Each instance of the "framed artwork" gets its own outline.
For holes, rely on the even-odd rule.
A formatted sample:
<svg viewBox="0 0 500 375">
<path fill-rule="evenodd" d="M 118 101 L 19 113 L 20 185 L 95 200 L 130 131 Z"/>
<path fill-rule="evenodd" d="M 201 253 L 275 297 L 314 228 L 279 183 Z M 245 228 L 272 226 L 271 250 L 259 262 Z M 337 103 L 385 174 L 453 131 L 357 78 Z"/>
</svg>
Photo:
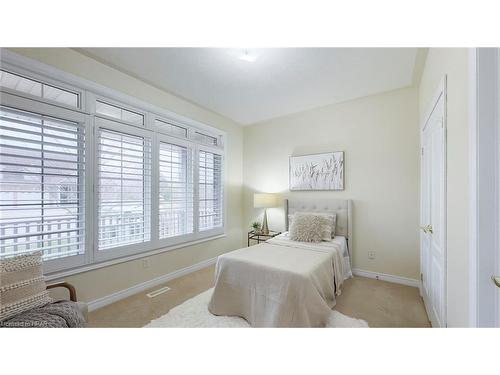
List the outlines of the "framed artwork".
<svg viewBox="0 0 500 375">
<path fill-rule="evenodd" d="M 344 190 L 344 151 L 339 152 L 335 152 L 295 156 L 290 156 L 289 161 L 289 187 L 291 191 L 304 190 Z"/>
</svg>

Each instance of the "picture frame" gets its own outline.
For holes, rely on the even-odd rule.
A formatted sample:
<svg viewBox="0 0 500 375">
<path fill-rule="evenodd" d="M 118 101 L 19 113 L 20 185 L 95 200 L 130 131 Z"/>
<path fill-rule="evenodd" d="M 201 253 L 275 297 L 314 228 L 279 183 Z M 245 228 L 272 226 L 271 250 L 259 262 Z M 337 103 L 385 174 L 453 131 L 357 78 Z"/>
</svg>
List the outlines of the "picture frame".
<svg viewBox="0 0 500 375">
<path fill-rule="evenodd" d="M 341 151 L 292 156 L 289 157 L 289 187 L 290 191 L 339 191 L 344 190 L 344 152 Z"/>
</svg>

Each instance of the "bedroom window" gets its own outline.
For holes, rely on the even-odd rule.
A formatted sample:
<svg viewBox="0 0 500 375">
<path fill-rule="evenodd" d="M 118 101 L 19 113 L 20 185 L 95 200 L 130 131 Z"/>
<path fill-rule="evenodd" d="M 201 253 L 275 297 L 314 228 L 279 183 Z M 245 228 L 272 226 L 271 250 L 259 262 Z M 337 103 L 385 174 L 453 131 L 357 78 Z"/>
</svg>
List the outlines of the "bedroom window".
<svg viewBox="0 0 500 375">
<path fill-rule="evenodd" d="M 148 242 L 151 238 L 150 223 L 151 201 L 151 138 L 133 128 L 102 119 L 97 118 L 98 129 L 97 152 L 97 222 L 98 236 L 97 247 L 99 251 Z M 126 128 L 129 132 L 120 130 Z"/>
<path fill-rule="evenodd" d="M 52 77 L 45 82 L 43 68 L 38 74 L 32 65 L 18 66 L 8 60 L 0 71 L 0 259 L 34 251 L 43 251 L 45 273 L 62 271 L 76 274 L 81 267 L 99 268 L 102 264 L 116 263 L 147 254 L 169 250 L 175 246 L 224 234 L 223 159 L 223 135 L 218 130 L 121 95 L 107 97 L 109 90 L 82 89 L 77 77 L 68 82 Z"/>
<path fill-rule="evenodd" d="M 216 153 L 200 150 L 199 155 L 199 231 L 205 231 L 221 227 L 223 224 L 223 207 L 222 170 L 222 156 Z"/>
<path fill-rule="evenodd" d="M 159 141 L 159 237 L 160 239 L 193 233 L 193 164 L 192 149 L 187 146 L 183 146 L 165 141 Z"/>
<path fill-rule="evenodd" d="M 0 216 L 0 258 L 13 256 L 34 251 L 42 251 L 46 261 L 81 255 L 85 252 L 85 170 L 86 165 L 85 144 L 86 140 L 85 127 L 78 122 L 68 121 L 31 112 L 17 110 L 1 106 L 0 111 L 0 206 L 2 212 Z"/>
</svg>

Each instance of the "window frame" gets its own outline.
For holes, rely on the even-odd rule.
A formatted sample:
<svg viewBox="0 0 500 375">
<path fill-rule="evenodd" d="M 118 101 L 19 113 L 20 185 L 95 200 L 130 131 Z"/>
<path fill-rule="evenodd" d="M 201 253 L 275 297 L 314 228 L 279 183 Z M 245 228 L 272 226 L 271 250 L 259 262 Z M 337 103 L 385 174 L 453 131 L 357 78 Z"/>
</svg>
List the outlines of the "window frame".
<svg viewBox="0 0 500 375">
<path fill-rule="evenodd" d="M 169 136 L 181 140 L 189 140 L 190 129 L 188 126 L 180 124 L 176 122 L 157 115 L 153 115 L 152 122 L 154 131 L 159 134 Z M 163 127 L 157 125 L 157 121 L 163 123 L 167 125 L 175 126 L 186 130 L 186 135 L 185 137 L 175 133 L 169 132 Z"/>
<path fill-rule="evenodd" d="M 68 114 L 67 120 L 72 121 L 73 116 L 84 119 L 86 135 L 85 142 L 86 161 L 85 170 L 85 244 L 85 254 L 77 263 L 70 257 L 47 261 L 44 265 L 47 280 L 54 279 L 153 255 L 201 243 L 226 236 L 227 212 L 227 184 L 225 172 L 227 159 L 226 133 L 222 130 L 149 103 L 110 88 L 60 70 L 54 67 L 25 57 L 8 50 L 2 49 L 0 59 L 0 65 L 4 70 L 27 78 L 75 93 L 79 94 L 79 109 L 36 96 L 2 87 L 0 91 L 0 104 L 10 107 L 64 119 L 60 114 L 52 114 L 61 110 Z M 150 241 L 139 244 L 127 245 L 130 249 L 114 252 L 112 256 L 100 256 L 95 242 L 99 239 L 96 231 L 97 215 L 96 174 L 98 170 L 95 150 L 97 139 L 95 120 L 96 116 L 140 131 L 149 131 L 151 135 L 151 234 Z M 222 155 L 222 218 L 223 224 L 220 229 L 198 232 L 198 207 L 193 214 L 194 233 L 160 240 L 158 232 L 158 212 L 155 205 L 158 201 L 157 173 L 159 153 L 157 142 L 162 137 L 169 137 L 175 145 L 185 142 L 194 148 L 193 179 L 193 205 L 198 206 L 198 178 L 199 158 L 199 148 Z M 144 116 L 144 124 L 140 125 L 95 113 L 96 99 L 104 102 L 140 114 Z M 186 138 L 163 130 L 155 125 L 155 119 L 188 129 Z M 211 146 L 197 143 L 195 137 L 196 131 L 217 138 L 217 145 Z M 125 132 L 123 127 L 117 131 Z"/>
<path fill-rule="evenodd" d="M 221 187 L 222 191 L 221 204 L 221 210 L 222 220 L 221 227 L 217 227 L 212 229 L 201 231 L 198 230 L 201 239 L 206 236 L 215 236 L 226 232 L 226 194 L 225 157 L 225 150 L 221 150 L 220 148 L 206 145 L 197 145 L 196 152 L 196 160 L 198 160 L 195 167 L 197 176 L 196 177 L 196 186 L 195 190 L 196 194 L 196 201 L 195 205 L 198 206 L 199 204 L 199 150 L 215 154 L 221 156 Z M 199 225 L 199 209 L 197 206 L 197 215 L 196 220 L 198 229 Z"/>
<path fill-rule="evenodd" d="M 161 239 L 159 236 L 159 209 L 156 215 L 154 215 L 155 220 L 154 225 L 154 247 L 157 248 L 166 247 L 183 243 L 196 239 L 195 236 L 197 232 L 195 209 L 195 203 L 196 189 L 195 185 L 196 177 L 196 164 L 194 163 L 195 157 L 195 145 L 190 141 L 172 136 L 156 133 L 155 148 L 153 155 L 155 162 L 153 163 L 154 167 L 155 176 L 153 185 L 155 189 L 153 189 L 155 192 L 153 202 L 153 207 L 159 207 L 159 186 L 160 182 L 159 177 L 159 157 L 160 143 L 162 142 L 177 145 L 182 147 L 186 147 L 190 150 L 193 161 L 193 233 L 185 234 Z"/>
<path fill-rule="evenodd" d="M 86 157 L 91 154 L 91 142 L 89 135 L 91 132 L 89 125 L 89 116 L 76 111 L 63 108 L 50 104 L 43 103 L 19 96 L 2 91 L 1 100 L 1 105 L 10 108 L 46 116 L 48 116 L 67 121 L 78 123 L 85 129 L 85 149 Z M 88 224 L 91 219 L 92 214 L 90 210 L 90 206 L 88 202 L 92 199 L 92 192 L 91 170 L 87 167 L 89 162 L 86 158 L 86 167 L 84 172 L 85 184 L 84 208 L 85 226 L 85 235 L 84 254 L 77 255 L 56 259 L 44 261 L 44 271 L 49 273 L 71 268 L 82 266 L 88 263 L 89 241 L 91 241 L 90 233 Z"/>
<path fill-rule="evenodd" d="M 93 239 L 93 244 L 94 260 L 98 262 L 143 252 L 151 249 L 151 245 L 153 238 L 152 228 L 150 228 L 150 239 L 141 243 L 137 243 L 115 247 L 107 249 L 99 250 L 98 244 L 99 240 L 98 223 L 99 219 L 98 210 L 99 204 L 98 193 L 99 171 L 98 164 L 99 154 L 99 129 L 105 129 L 128 135 L 149 138 L 151 153 L 149 162 L 151 169 L 151 173 L 149 179 L 149 188 L 152 195 L 152 185 L 153 179 L 152 174 L 154 149 L 153 146 L 154 141 L 152 131 L 150 130 L 130 125 L 125 122 L 115 119 L 111 120 L 106 116 L 94 115 L 94 139 L 95 159 L 93 165 L 94 184 L 93 188 L 94 194 L 94 205 L 93 209 L 95 221 L 93 228 L 95 235 Z M 152 196 L 151 196 L 151 205 L 149 209 L 145 208 L 145 216 L 149 213 L 150 226 L 152 226 L 153 210 Z M 98 125 L 99 118 L 103 119 L 108 123 L 105 125 Z"/>
<path fill-rule="evenodd" d="M 76 86 L 69 84 L 42 74 L 37 73 L 31 70 L 16 66 L 7 62 L 1 61 L 0 69 L 12 74 L 31 80 L 35 81 L 41 84 L 52 86 L 56 88 L 76 94 L 78 97 L 78 105 L 75 107 L 56 101 L 17 90 L 4 87 L 0 88 L 2 92 L 49 104 L 74 111 L 75 110 L 84 112 L 86 108 L 86 95 L 85 90 L 81 89 Z"/>
<path fill-rule="evenodd" d="M 126 103 L 121 102 L 105 96 L 93 94 L 89 96 L 89 109 L 90 113 L 96 116 L 112 121 L 116 121 L 126 125 L 128 125 L 144 129 L 148 128 L 148 113 L 139 107 L 130 106 Z M 139 124 L 114 117 L 97 112 L 97 102 L 99 102 L 124 110 L 143 116 L 143 125 Z"/>
</svg>

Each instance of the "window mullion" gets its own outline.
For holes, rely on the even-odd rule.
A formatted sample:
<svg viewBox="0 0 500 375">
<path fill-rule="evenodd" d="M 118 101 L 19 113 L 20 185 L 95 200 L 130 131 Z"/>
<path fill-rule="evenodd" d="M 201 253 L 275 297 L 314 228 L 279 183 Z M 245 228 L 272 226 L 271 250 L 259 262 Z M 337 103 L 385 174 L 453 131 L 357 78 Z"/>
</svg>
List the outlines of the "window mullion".
<svg viewBox="0 0 500 375">
<path fill-rule="evenodd" d="M 199 222 L 200 218 L 199 209 L 199 147 L 196 145 L 194 148 L 194 152 L 193 169 L 194 167 L 193 176 L 194 183 L 193 190 L 193 230 L 196 235 L 200 234 L 199 233 Z"/>
<path fill-rule="evenodd" d="M 151 208 L 150 212 L 151 234 L 151 240 L 153 244 L 157 245 L 159 241 L 159 151 L 159 140 L 156 134 L 154 133 L 152 143 L 152 152 L 151 159 L 152 163 L 151 174 Z"/>
<path fill-rule="evenodd" d="M 85 167 L 86 171 L 85 172 L 86 181 L 85 188 L 85 216 L 86 214 L 85 221 L 87 230 L 86 243 L 86 264 L 92 264 L 96 259 L 96 254 L 97 248 L 96 244 L 97 230 L 97 202 L 95 185 L 96 181 L 96 176 L 95 174 L 97 169 L 96 165 L 97 161 L 96 154 L 96 130 L 94 116 L 87 116 L 87 125 L 85 128 L 87 138 L 88 136 L 85 159 L 86 160 Z"/>
<path fill-rule="evenodd" d="M 39 229 L 40 233 L 44 231 L 45 223 L 45 196 L 46 192 L 45 185 L 45 159 L 44 161 L 45 156 L 44 149 L 45 149 L 44 142 L 44 121 L 42 116 L 41 121 L 41 178 L 41 217 L 40 215 L 41 221 L 41 226 Z M 39 242 L 38 244 L 38 248 L 43 248 L 44 245 L 43 242 L 44 237 L 42 233 L 38 238 Z"/>
</svg>

